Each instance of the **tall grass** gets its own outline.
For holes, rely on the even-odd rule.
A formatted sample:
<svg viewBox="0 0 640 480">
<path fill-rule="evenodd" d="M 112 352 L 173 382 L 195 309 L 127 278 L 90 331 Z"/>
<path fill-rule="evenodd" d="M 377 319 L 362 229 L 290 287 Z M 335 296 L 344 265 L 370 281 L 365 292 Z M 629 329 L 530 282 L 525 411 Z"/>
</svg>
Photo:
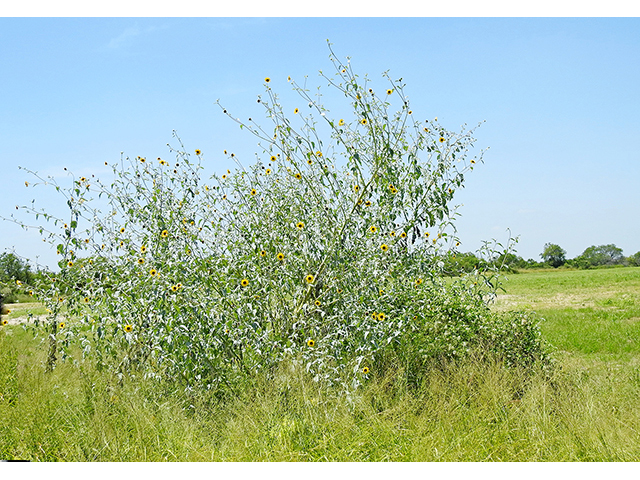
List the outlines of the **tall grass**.
<svg viewBox="0 0 640 480">
<path fill-rule="evenodd" d="M 9 326 L 0 332 L 0 458 L 48 461 L 508 461 L 637 461 L 640 457 L 640 406 L 636 403 L 640 393 L 640 371 L 638 362 L 589 368 L 579 359 L 565 358 L 560 368 L 550 374 L 533 374 L 473 358 L 454 363 L 435 365 L 425 372 L 420 386 L 409 390 L 400 370 L 370 381 L 355 395 L 344 398 L 322 389 L 303 372 L 287 364 L 277 371 L 255 377 L 237 396 L 221 399 L 201 392 L 190 395 L 171 386 L 131 377 L 122 382 L 89 368 L 62 363 L 52 374 L 44 374 L 45 355 L 19 326 Z"/>
</svg>

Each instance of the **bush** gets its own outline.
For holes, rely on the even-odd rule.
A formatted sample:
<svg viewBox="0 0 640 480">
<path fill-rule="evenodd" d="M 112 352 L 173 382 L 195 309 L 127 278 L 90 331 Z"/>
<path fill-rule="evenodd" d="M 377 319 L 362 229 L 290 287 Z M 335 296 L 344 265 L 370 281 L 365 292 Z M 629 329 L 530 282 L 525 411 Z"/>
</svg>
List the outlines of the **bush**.
<svg viewBox="0 0 640 480">
<path fill-rule="evenodd" d="M 331 118 L 328 110 L 294 82 L 292 86 L 314 114 L 286 116 L 266 77 L 266 95 L 257 99 L 275 125 L 270 130 L 235 120 L 259 139 L 263 152 L 254 164 L 245 167 L 233 152 L 224 152 L 239 167 L 205 181 L 201 177 L 203 152 L 188 153 L 182 144 L 174 150 L 175 161 L 126 158 L 112 166 L 115 180 L 108 186 L 93 178 L 75 178 L 68 190 L 32 172 L 40 182 L 51 184 L 66 196 L 70 217 L 64 220 L 39 211 L 57 230 L 44 230 L 60 255 L 59 272 L 38 287 L 38 294 L 52 313 L 44 328 L 51 339 L 49 364 L 52 369 L 59 348 L 64 358 L 76 343 L 100 365 L 122 374 L 166 375 L 191 387 L 231 389 L 237 379 L 276 367 L 284 358 L 302 364 L 319 382 L 355 389 L 389 355 L 409 360 L 415 365 L 434 357 L 458 357 L 478 342 L 488 342 L 512 359 L 529 358 L 528 346 L 504 338 L 502 323 L 492 316 L 483 300 L 496 291 L 495 272 L 474 275 L 451 286 L 442 281 L 442 259 L 459 241 L 446 230 L 452 226 L 450 201 L 482 154 L 469 159 L 474 142 L 473 130 L 453 133 L 435 121 L 416 122 L 402 84 L 383 74 L 388 84 L 379 94 L 332 54 L 335 77 L 322 76 L 351 102 L 351 118 Z M 536 324 L 526 324 L 527 336 L 538 336 Z M 58 316 L 64 306 L 71 322 L 59 322 Z M 324 130 L 330 141 L 320 140 Z"/>
</svg>

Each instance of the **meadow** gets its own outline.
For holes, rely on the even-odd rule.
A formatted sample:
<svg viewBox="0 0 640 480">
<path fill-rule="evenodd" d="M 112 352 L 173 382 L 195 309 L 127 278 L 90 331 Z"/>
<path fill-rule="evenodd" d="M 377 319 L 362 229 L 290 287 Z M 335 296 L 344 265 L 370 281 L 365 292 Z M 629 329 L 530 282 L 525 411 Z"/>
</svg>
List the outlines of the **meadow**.
<svg viewBox="0 0 640 480">
<path fill-rule="evenodd" d="M 169 383 L 146 380 L 132 375 L 121 381 L 108 371 L 99 371 L 89 364 L 60 363 L 53 372 L 45 373 L 46 348 L 14 321 L 0 330 L 0 458 L 42 461 L 636 461 L 640 458 L 640 287 L 640 267 L 596 270 L 549 270 L 509 275 L 493 309 L 500 311 L 524 309 L 533 310 L 540 319 L 543 338 L 553 346 L 554 368 L 532 372 L 516 368 L 506 368 L 499 362 L 477 356 L 427 366 L 419 386 L 407 386 L 401 368 L 381 376 L 374 375 L 351 395 L 336 395 L 296 367 L 283 363 L 274 375 L 256 374 L 234 395 L 221 398 L 196 390 L 190 392 Z M 20 308 L 12 308 L 12 320 L 19 316 Z"/>
</svg>

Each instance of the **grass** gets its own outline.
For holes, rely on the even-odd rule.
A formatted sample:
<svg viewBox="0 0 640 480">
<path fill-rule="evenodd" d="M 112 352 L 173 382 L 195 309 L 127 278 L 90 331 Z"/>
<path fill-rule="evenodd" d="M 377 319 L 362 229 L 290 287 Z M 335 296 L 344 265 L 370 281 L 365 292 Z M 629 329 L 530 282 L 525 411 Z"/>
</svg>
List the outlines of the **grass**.
<svg viewBox="0 0 640 480">
<path fill-rule="evenodd" d="M 529 307 L 540 313 L 544 335 L 555 346 L 558 368 L 548 375 L 506 369 L 497 363 L 485 363 L 472 359 L 435 367 L 425 373 L 422 386 L 410 389 L 402 382 L 402 371 L 384 378 L 374 378 L 352 398 L 338 397 L 320 388 L 303 373 L 287 365 L 270 377 L 258 376 L 235 397 L 219 400 L 202 393 L 190 396 L 172 386 L 135 378 L 122 383 L 85 365 L 62 364 L 49 376 L 41 368 L 46 355 L 20 326 L 12 325 L 0 329 L 0 458 L 65 461 L 640 461 L 640 340 L 637 320 L 640 301 L 640 268 L 532 273 L 509 276 L 506 295 L 499 298 L 494 309 Z"/>
</svg>

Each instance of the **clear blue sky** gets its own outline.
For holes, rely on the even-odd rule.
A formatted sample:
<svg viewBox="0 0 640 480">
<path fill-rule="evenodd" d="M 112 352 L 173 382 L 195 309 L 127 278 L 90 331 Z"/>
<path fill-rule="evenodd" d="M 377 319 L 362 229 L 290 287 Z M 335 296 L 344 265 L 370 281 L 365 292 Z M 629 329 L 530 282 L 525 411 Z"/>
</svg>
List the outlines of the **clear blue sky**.
<svg viewBox="0 0 640 480">
<path fill-rule="evenodd" d="M 461 205 L 457 227 L 465 251 L 475 251 L 484 239 L 507 240 L 507 228 L 520 237 L 516 252 L 524 258 L 538 258 L 546 242 L 558 243 L 572 259 L 589 246 L 614 243 L 628 256 L 640 250 L 640 18 L 0 18 L 0 166 L 0 215 L 20 214 L 14 208 L 36 199 L 36 204 L 63 211 L 64 201 L 44 187 L 26 188 L 23 182 L 32 180 L 18 165 L 56 176 L 65 183 L 64 166 L 80 175 L 106 176 L 105 164 L 124 156 L 168 157 L 167 143 L 173 143 L 172 132 L 175 128 L 189 150 L 202 149 L 210 173 L 228 168 L 222 150 L 258 151 L 254 138 L 225 117 L 214 104 L 217 98 L 238 118 L 265 118 L 255 98 L 263 92 L 263 78 L 272 77 L 272 88 L 283 94 L 283 100 L 293 105 L 287 75 L 301 82 L 306 74 L 310 85 L 325 87 L 317 70 L 331 71 L 326 42 L 329 38 L 338 57 L 350 56 L 355 71 L 384 86 L 380 73 L 389 69 L 393 78 L 403 77 L 415 116 L 422 119 L 437 117 L 449 130 L 487 120 L 476 132 L 479 147 L 490 147 L 483 163 L 467 176 L 466 186 L 453 200 Z M 0 221 L 0 252 L 14 248 L 18 254 L 53 266 L 55 256 L 36 231 L 26 232 L 10 222 Z M 331 111 L 340 116 L 337 102 Z"/>
</svg>

